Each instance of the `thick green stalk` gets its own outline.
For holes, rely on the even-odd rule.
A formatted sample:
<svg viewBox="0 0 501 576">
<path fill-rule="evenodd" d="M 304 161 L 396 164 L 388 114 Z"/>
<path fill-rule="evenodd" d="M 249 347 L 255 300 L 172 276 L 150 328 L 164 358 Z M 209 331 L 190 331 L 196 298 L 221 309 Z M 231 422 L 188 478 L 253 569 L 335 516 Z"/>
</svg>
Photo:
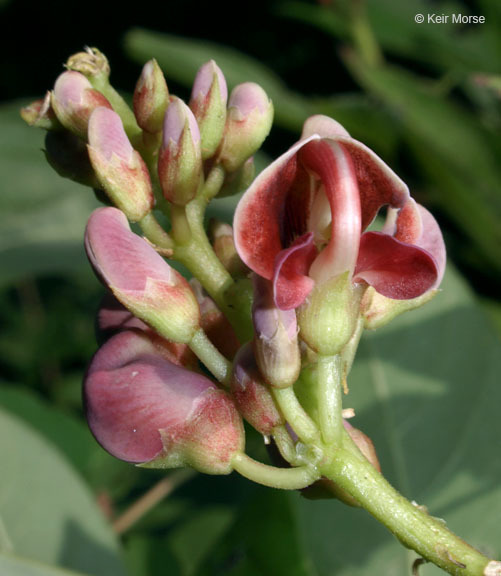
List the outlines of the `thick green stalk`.
<svg viewBox="0 0 501 576">
<path fill-rule="evenodd" d="M 320 467 L 321 474 L 330 479 L 356 499 L 364 508 L 383 524 L 407 547 L 414 550 L 422 557 L 438 566 L 450 574 L 458 576 L 488 576 L 501 574 L 499 563 L 492 561 L 448 530 L 442 521 L 431 516 L 418 506 L 411 503 L 395 490 L 372 465 L 343 448 L 333 451 L 332 457 Z"/>
<path fill-rule="evenodd" d="M 340 446 L 343 432 L 342 407 L 342 366 L 340 354 L 333 356 L 319 356 L 317 366 L 318 406 L 318 416 L 323 442 L 327 445 L 331 445 Z"/>
<path fill-rule="evenodd" d="M 232 365 L 217 349 L 208 338 L 204 331 L 200 328 L 194 335 L 189 344 L 191 349 L 201 361 L 216 378 L 220 382 L 227 385 L 231 374 Z"/>
</svg>

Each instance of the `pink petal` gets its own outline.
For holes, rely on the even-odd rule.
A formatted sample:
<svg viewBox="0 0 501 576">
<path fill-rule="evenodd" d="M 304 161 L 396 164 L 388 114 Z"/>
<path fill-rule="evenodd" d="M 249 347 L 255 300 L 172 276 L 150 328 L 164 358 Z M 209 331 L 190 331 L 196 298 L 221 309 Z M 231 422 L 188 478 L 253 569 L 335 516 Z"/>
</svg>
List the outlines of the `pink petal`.
<svg viewBox="0 0 501 576">
<path fill-rule="evenodd" d="M 129 164 L 133 161 L 133 148 L 125 132 L 122 121 L 119 115 L 111 109 L 103 107 L 99 107 L 94 110 L 90 116 L 88 130 L 89 145 L 101 153 L 107 160 L 111 159 L 113 154 L 117 155 L 119 158 Z"/>
<path fill-rule="evenodd" d="M 389 298 L 403 300 L 418 297 L 434 286 L 437 280 L 438 272 L 434 258 L 426 251 L 419 247 L 403 243 L 389 235 L 378 232 L 366 232 L 361 238 L 359 255 L 353 281 L 363 281 L 374 287 L 377 292 Z"/>
<path fill-rule="evenodd" d="M 345 272 L 354 270 L 357 258 L 361 229 L 361 212 L 359 192 L 356 176 L 352 162 L 344 147 L 331 140 L 318 140 L 307 143 L 298 153 L 300 159 L 305 168 L 319 177 L 330 205 L 331 217 L 331 236 L 327 246 L 320 253 L 312 265 L 308 274 L 320 283 Z"/>
<path fill-rule="evenodd" d="M 215 389 L 214 384 L 204 377 L 174 365 L 161 356 L 146 335 L 134 332 L 122 332 L 109 340 L 95 355 L 87 373 L 84 384 L 84 398 L 87 417 L 91 430 L 100 444 L 110 453 L 120 459 L 136 463 L 148 462 L 160 454 L 163 448 L 161 430 L 173 435 L 183 436 L 186 422 L 200 409 L 208 392 Z"/>
<path fill-rule="evenodd" d="M 288 310 L 296 308 L 303 303 L 313 288 L 314 282 L 308 275 L 309 268 L 317 255 L 316 249 L 313 243 L 313 234 L 309 233 L 297 239 L 289 248 L 280 251 L 275 258 L 275 269 L 273 279 L 273 286 L 275 303 L 280 310 Z"/>
<path fill-rule="evenodd" d="M 234 224 L 235 246 L 241 258 L 248 267 L 261 276 L 270 280 L 274 277 L 275 261 L 284 246 L 282 240 L 284 229 L 288 224 L 284 222 L 284 211 L 285 199 L 298 173 L 297 152 L 307 141 L 300 141 L 288 151 L 260 173 L 243 196 L 237 207 L 234 218 Z"/>
<path fill-rule="evenodd" d="M 143 239 L 131 231 L 126 216 L 118 209 L 111 207 L 103 207 L 94 211 L 90 217 L 87 226 L 85 236 L 85 247 L 91 263 L 98 274 L 108 286 L 124 291 L 141 291 L 145 289 L 148 278 L 166 284 L 172 284 L 173 278 L 172 270 L 159 254 Z"/>
</svg>

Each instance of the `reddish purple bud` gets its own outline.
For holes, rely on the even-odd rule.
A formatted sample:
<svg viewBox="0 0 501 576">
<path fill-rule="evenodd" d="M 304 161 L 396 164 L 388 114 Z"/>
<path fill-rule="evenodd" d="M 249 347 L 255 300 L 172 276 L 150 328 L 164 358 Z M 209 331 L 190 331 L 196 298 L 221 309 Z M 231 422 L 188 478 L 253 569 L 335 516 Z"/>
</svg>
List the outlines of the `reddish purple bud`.
<svg viewBox="0 0 501 576">
<path fill-rule="evenodd" d="M 254 274 L 254 299 L 252 311 L 255 334 L 254 349 L 257 364 L 264 378 L 269 385 L 279 388 L 285 388 L 293 385 L 299 375 L 301 364 L 301 358 L 297 334 L 298 334 L 295 310 L 282 310 L 274 304 L 272 284 Z"/>
<path fill-rule="evenodd" d="M 222 145 L 219 154 L 219 159 L 227 170 L 231 172 L 236 170 L 261 147 L 271 128 L 273 120 L 273 104 L 259 84 L 248 82 L 236 86 L 232 91 L 228 103 L 228 110 Z"/>
<path fill-rule="evenodd" d="M 272 435 L 274 428 L 285 423 L 275 404 L 273 398 L 260 373 L 253 354 L 252 345 L 249 343 L 240 349 L 235 357 L 232 378 L 230 384 L 232 394 L 241 415 L 258 431 L 264 435 Z"/>
<path fill-rule="evenodd" d="M 203 159 L 210 158 L 216 151 L 220 144 L 224 129 L 226 119 L 227 87 L 223 73 L 212 59 L 202 66 L 197 73 L 193 86 L 189 105 L 200 127 L 202 154 Z"/>
<path fill-rule="evenodd" d="M 115 208 L 108 207 L 98 209 L 92 213 L 87 225 L 85 237 L 85 245 L 88 257 L 96 273 L 110 289 L 119 301 L 137 317 L 145 322 L 164 337 L 175 342 L 189 343 L 199 326 L 199 307 L 190 285 L 179 273 L 169 266 L 161 256 L 143 239 L 131 231 L 126 216 Z"/>
<path fill-rule="evenodd" d="M 169 102 L 169 93 L 163 72 L 154 58 L 145 64 L 135 88 L 133 99 L 133 103 L 134 113 L 139 126 L 144 130 L 150 133 L 154 133 L 159 132 L 162 128 L 164 116 Z"/>
<path fill-rule="evenodd" d="M 168 106 L 163 125 L 163 141 L 158 162 L 158 172 L 163 193 L 166 199 L 178 205 L 184 205 L 194 198 L 197 192 L 202 174 L 202 161 L 200 137 L 200 132 L 195 118 L 189 107 L 180 98 L 173 98 Z"/>
<path fill-rule="evenodd" d="M 241 419 L 231 399 L 204 376 L 179 367 L 164 358 L 145 333 L 138 332 L 122 332 L 106 342 L 93 358 L 84 382 L 84 398 L 87 417 L 91 431 L 102 446 L 116 458 L 154 468 L 173 468 L 187 465 L 208 474 L 227 474 L 231 472 L 231 459 L 244 448 L 244 434 Z"/>
<path fill-rule="evenodd" d="M 111 109 L 111 105 L 103 94 L 94 89 L 88 79 L 82 74 L 73 70 L 69 70 L 61 74 L 56 81 L 52 94 L 51 103 L 57 117 L 63 126 L 73 132 L 82 139 L 87 140 L 87 130 L 90 116 L 95 109 L 99 107 L 105 107 Z"/>
<path fill-rule="evenodd" d="M 134 222 L 139 221 L 151 211 L 154 203 L 154 199 L 151 182 L 147 166 L 138 152 L 134 150 L 126 134 L 120 116 L 112 110 L 103 107 L 95 109 L 89 120 L 88 131 L 89 144 L 88 146 L 89 156 L 99 182 L 113 203 L 126 214 L 129 219 Z"/>
</svg>

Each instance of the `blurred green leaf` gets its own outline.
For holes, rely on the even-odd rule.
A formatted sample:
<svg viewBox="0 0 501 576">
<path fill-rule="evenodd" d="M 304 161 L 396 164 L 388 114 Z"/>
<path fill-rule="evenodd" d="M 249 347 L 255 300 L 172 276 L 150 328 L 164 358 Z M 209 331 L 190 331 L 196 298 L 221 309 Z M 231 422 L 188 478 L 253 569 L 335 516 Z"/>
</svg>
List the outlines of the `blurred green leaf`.
<svg viewBox="0 0 501 576">
<path fill-rule="evenodd" d="M 501 556 L 501 484 L 501 461 L 499 454 L 501 431 L 499 408 L 501 402 L 499 341 L 468 288 L 453 270 L 449 270 L 442 286 L 443 290 L 432 302 L 421 309 L 405 315 L 379 331 L 364 335 L 349 381 L 350 393 L 344 404 L 354 408 L 357 416 L 351 423 L 370 435 L 375 444 L 385 476 L 408 498 L 428 507 L 431 514 L 445 519 L 450 528 L 469 543 L 495 558 Z M 300 501 L 298 505 L 299 525 L 303 540 L 321 576 L 367 576 L 371 575 L 399 576 L 409 573 L 414 554 L 404 548 L 380 525 L 362 510 L 348 508 L 335 501 Z M 443 574 L 427 564 L 419 572 L 425 576 Z"/>
<path fill-rule="evenodd" d="M 24 559 L 17 558 L 10 555 L 0 553 L 0 574 L 7 576 L 87 576 L 82 573 L 78 573 L 73 571 L 64 570 L 57 567 L 42 564 Z"/>
<path fill-rule="evenodd" d="M 55 447 L 22 421 L 0 407 L 0 426 L 2 473 L 0 480 L 0 516 L 13 553 L 18 556 L 48 564 L 56 564 L 66 568 L 83 571 L 93 576 L 123 576 L 124 572 L 116 539 L 84 483 Z"/>
<path fill-rule="evenodd" d="M 0 200 L 0 285 L 31 275 L 79 269 L 85 262 L 85 255 L 82 246 L 84 227 L 89 214 L 98 204 L 92 192 L 73 182 L 63 179 L 48 166 L 43 151 L 44 132 L 28 127 L 19 117 L 19 109 L 27 102 L 15 102 L 0 107 L 0 172 L 2 176 L 2 194 Z"/>
<path fill-rule="evenodd" d="M 462 2 L 435 2 L 433 6 L 424 0 L 412 0 L 405 2 L 396 2 L 392 0 L 368 0 L 366 3 L 368 20 L 375 37 L 385 52 L 398 57 L 425 63 L 435 70 L 444 71 L 459 79 L 472 71 L 494 72 L 499 69 L 498 49 L 499 45 L 499 19 L 481 10 L 467 9 Z M 348 41 L 351 35 L 350 22 L 345 10 L 340 10 L 338 6 L 328 6 L 296 1 L 280 3 L 275 11 L 278 15 L 290 19 L 295 19 L 315 27 L 336 38 Z M 418 14 L 428 15 L 432 13 L 449 15 L 450 22 L 453 14 L 473 14 L 486 16 L 486 23 L 481 25 L 466 27 L 459 24 L 417 24 L 413 18 Z"/>
<path fill-rule="evenodd" d="M 368 68 L 352 53 L 345 59 L 354 75 L 365 88 L 383 101 L 403 128 L 403 137 L 409 143 L 420 168 L 433 184 L 429 187 L 430 200 L 452 218 L 489 265 L 501 272 L 500 248 L 501 244 L 501 230 L 499 223 L 501 216 L 501 197 L 499 193 L 500 161 L 498 150 L 491 146 L 488 135 L 470 113 L 435 92 L 415 75 L 401 68 L 386 66 L 375 68 Z"/>
</svg>

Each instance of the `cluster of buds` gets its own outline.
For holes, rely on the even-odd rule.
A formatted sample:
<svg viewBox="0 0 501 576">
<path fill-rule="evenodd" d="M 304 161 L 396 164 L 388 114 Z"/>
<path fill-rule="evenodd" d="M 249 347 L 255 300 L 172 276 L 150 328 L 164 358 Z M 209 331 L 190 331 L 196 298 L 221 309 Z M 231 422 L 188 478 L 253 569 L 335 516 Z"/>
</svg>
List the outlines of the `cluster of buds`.
<svg viewBox="0 0 501 576">
<path fill-rule="evenodd" d="M 163 73 L 154 59 L 145 65 L 134 90 L 132 111 L 109 83 L 109 65 L 97 49 L 74 55 L 46 98 L 22 110 L 25 121 L 48 130 L 46 151 L 49 161 L 61 174 L 91 186 L 108 205 L 90 215 L 85 235 L 85 246 L 91 265 L 109 292 L 97 317 L 101 347 L 92 360 L 84 381 L 85 408 L 90 428 L 103 447 L 118 458 L 148 467 L 190 466 L 207 473 L 226 474 L 235 469 L 261 482 L 292 488 L 318 487 L 352 504 L 354 500 L 320 474 L 330 450 L 342 445 L 379 467 L 370 439 L 347 423 L 340 399 L 363 329 L 380 327 L 397 315 L 424 303 L 436 293 L 445 267 L 445 250 L 440 229 L 431 214 L 412 199 L 406 186 L 376 154 L 350 136 L 336 121 L 319 115 L 307 119 L 300 140 L 254 179 L 253 157 L 271 129 L 273 107 L 263 89 L 252 82 L 235 86 L 229 96 L 225 77 L 213 60 L 203 65 L 196 76 L 188 104 L 169 92 Z M 277 448 L 283 461 L 280 468 L 249 464 L 245 451 L 244 420 Z M 205 233 L 204 209 L 213 197 L 242 192 L 233 223 L 211 222 L 209 236 Z M 188 282 L 164 257 L 180 261 L 194 277 Z M 381 209 L 386 208 L 386 219 L 379 231 L 367 230 Z M 138 223 L 145 237 L 131 230 L 130 223 Z M 303 475 L 286 476 L 293 468 L 304 470 Z"/>
</svg>

